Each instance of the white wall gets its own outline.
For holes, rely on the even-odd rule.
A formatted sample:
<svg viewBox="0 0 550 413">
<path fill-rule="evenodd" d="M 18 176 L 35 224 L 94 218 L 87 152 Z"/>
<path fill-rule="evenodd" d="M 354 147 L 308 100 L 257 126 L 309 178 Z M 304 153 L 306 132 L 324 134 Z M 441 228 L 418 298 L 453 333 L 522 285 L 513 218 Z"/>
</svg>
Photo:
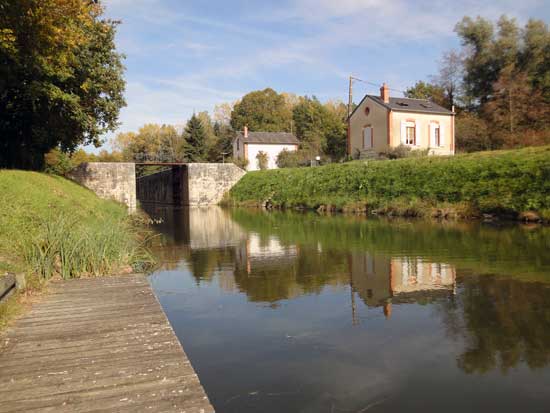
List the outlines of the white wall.
<svg viewBox="0 0 550 413">
<path fill-rule="evenodd" d="M 276 161 L 279 153 L 284 150 L 293 151 L 297 150 L 297 145 L 289 144 L 248 144 L 247 156 L 249 161 L 247 169 L 249 171 L 258 170 L 258 162 L 256 158 L 257 154 L 261 151 L 265 152 L 268 156 L 268 169 L 277 169 Z"/>
</svg>

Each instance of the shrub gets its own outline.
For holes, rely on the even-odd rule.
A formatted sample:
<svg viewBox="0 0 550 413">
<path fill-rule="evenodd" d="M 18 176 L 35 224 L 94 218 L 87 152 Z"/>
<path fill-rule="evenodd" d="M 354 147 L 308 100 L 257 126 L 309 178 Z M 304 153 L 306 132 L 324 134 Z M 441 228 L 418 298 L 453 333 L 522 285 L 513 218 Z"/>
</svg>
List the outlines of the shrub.
<svg viewBox="0 0 550 413">
<path fill-rule="evenodd" d="M 289 151 L 285 149 L 280 152 L 277 158 L 276 163 L 279 168 L 291 168 L 303 166 L 309 166 L 310 161 L 311 157 L 310 157 L 309 153 L 301 150 L 293 151 Z"/>
<path fill-rule="evenodd" d="M 233 159 L 233 163 L 237 166 L 241 168 L 246 170 L 249 164 L 249 163 L 248 159 L 236 158 L 238 159 Z"/>
<path fill-rule="evenodd" d="M 429 151 L 428 149 L 413 149 L 409 146 L 403 145 L 402 144 L 396 147 L 389 148 L 385 151 L 379 153 L 380 156 L 389 159 L 400 159 L 412 157 L 418 157 L 427 156 Z"/>
<path fill-rule="evenodd" d="M 267 153 L 263 152 L 264 151 L 259 151 L 256 156 L 258 168 L 261 170 L 266 170 L 268 167 L 268 157 Z"/>
</svg>

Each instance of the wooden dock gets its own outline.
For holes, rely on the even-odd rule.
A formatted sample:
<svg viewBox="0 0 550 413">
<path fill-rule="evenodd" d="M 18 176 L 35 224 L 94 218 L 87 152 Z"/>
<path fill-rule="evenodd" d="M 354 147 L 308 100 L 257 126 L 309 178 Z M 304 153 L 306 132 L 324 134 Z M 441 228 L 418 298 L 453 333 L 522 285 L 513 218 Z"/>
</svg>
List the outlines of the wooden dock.
<svg viewBox="0 0 550 413">
<path fill-rule="evenodd" d="M 129 276 L 94 278 L 52 282 L 48 291 L 26 316 L 20 319 L 0 337 L 0 412 L 157 412 L 210 413 L 214 411 L 196 374 L 166 318 L 145 276 Z"/>
</svg>

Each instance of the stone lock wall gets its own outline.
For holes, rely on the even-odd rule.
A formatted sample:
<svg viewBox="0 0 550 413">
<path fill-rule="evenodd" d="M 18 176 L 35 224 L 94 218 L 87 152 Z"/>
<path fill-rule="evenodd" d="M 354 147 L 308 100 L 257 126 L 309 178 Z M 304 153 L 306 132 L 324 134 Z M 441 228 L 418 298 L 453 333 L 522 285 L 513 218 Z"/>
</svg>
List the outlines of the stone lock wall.
<svg viewBox="0 0 550 413">
<path fill-rule="evenodd" d="M 127 205 L 129 212 L 135 212 L 136 208 L 136 184 L 135 163 L 130 163 L 89 162 L 81 164 L 67 175 L 71 179 L 95 192 L 100 198 L 107 199 L 111 199 Z"/>
<path fill-rule="evenodd" d="M 187 165 L 188 189 L 187 205 L 199 206 L 214 205 L 218 204 L 222 199 L 225 193 L 229 191 L 242 177 L 246 172 L 232 163 L 227 163 L 223 164 L 217 163 L 192 163 Z"/>
<path fill-rule="evenodd" d="M 220 202 L 226 192 L 230 190 L 246 172 L 232 163 L 223 164 L 205 163 L 194 163 L 177 165 L 167 170 L 140 178 L 136 180 L 135 163 L 113 163 L 93 162 L 82 164 L 69 173 L 69 178 L 88 188 L 104 199 L 113 199 L 119 202 L 126 204 L 132 213 L 136 210 L 136 198 L 142 202 L 166 204 L 198 206 L 216 205 Z"/>
</svg>

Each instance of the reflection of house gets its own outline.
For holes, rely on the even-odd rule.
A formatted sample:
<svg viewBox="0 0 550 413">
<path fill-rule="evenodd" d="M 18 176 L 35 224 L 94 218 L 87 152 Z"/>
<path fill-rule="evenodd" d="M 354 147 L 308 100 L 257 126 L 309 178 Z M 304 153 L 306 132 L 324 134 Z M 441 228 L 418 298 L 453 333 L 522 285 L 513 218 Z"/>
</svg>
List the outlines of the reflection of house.
<svg viewBox="0 0 550 413">
<path fill-rule="evenodd" d="M 298 252 L 297 246 L 283 246 L 277 237 L 271 236 L 263 238 L 259 235 L 255 233 L 251 233 L 245 243 L 241 244 L 236 257 L 238 267 L 245 268 L 247 273 L 250 274 L 254 265 L 255 269 L 262 267 L 264 268 L 269 267 L 278 268 L 286 263 L 292 265 L 295 263 Z"/>
<path fill-rule="evenodd" d="M 354 290 L 357 291 L 361 299 L 369 306 L 383 306 L 391 296 L 390 284 L 388 276 L 390 272 L 390 260 L 386 257 L 363 253 L 353 253 L 351 257 L 351 277 Z"/>
<path fill-rule="evenodd" d="M 405 294 L 424 291 L 447 290 L 454 290 L 455 280 L 455 272 L 454 268 L 447 264 L 426 262 L 415 258 L 393 258 L 391 262 L 391 270 L 390 274 L 391 284 L 391 288 L 394 295 Z"/>
<path fill-rule="evenodd" d="M 443 294 L 454 292 L 456 275 L 454 267 L 447 264 L 428 262 L 420 258 L 406 257 L 395 257 L 375 256 L 365 253 L 353 253 L 350 258 L 350 270 L 353 289 L 368 306 L 375 307 L 383 307 L 387 317 L 391 316 L 391 303 L 416 302 L 423 299 L 431 299 Z"/>
<path fill-rule="evenodd" d="M 248 161 L 247 170 L 256 170 L 260 169 L 258 163 L 257 156 L 259 152 L 265 153 L 267 157 L 267 169 L 277 169 L 276 161 L 278 154 L 284 150 L 291 151 L 297 150 L 299 143 L 298 139 L 291 133 L 281 132 L 249 132 L 245 126 L 244 132 L 238 132 L 233 142 L 233 158 Z"/>
</svg>

